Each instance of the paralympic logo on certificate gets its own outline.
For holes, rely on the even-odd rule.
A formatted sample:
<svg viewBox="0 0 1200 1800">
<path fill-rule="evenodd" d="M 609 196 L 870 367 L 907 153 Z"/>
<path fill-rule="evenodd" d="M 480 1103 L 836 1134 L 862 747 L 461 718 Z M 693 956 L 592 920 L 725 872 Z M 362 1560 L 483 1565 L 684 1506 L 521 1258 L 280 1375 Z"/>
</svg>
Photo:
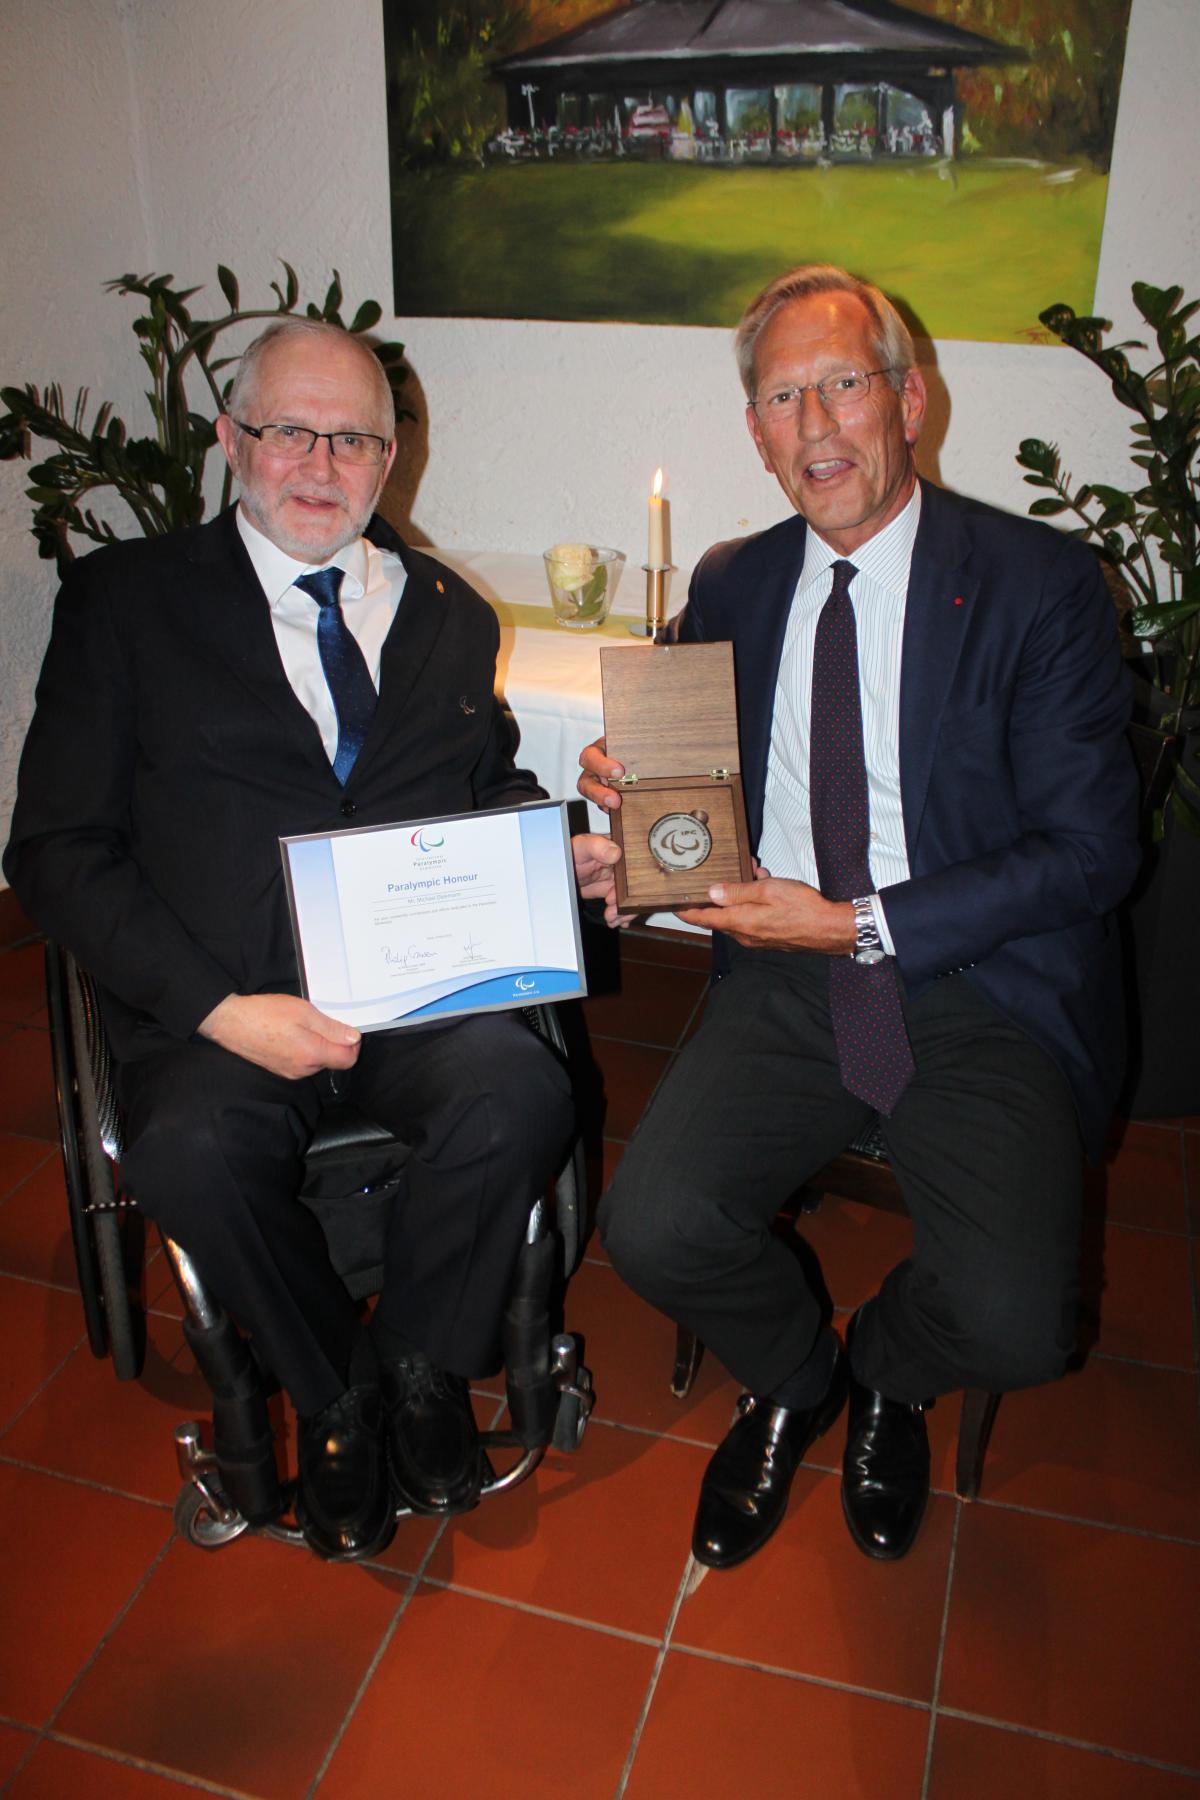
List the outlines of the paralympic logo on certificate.
<svg viewBox="0 0 1200 1800">
<path fill-rule="evenodd" d="M 352 830 L 281 840 L 305 992 L 321 1010 L 367 1029 L 466 1011 L 515 1005 L 584 992 L 575 899 L 562 806 L 548 803 L 398 826 Z"/>
</svg>

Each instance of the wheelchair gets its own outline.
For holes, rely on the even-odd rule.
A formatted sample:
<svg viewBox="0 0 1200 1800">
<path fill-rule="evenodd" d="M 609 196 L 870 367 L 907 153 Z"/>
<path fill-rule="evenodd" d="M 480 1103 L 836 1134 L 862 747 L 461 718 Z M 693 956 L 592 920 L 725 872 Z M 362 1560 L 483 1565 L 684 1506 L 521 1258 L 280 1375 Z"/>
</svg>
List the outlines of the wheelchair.
<svg viewBox="0 0 1200 1800">
<path fill-rule="evenodd" d="M 145 1354 L 145 1323 L 141 1297 L 145 1220 L 120 1183 L 122 1123 L 95 985 L 68 950 L 48 941 L 45 954 L 50 1035 L 71 1235 L 89 1345 L 96 1358 L 110 1357 L 118 1380 L 137 1379 Z M 182 1246 L 161 1233 L 165 1254 L 184 1305 L 184 1336 L 212 1393 L 211 1447 L 194 1419 L 176 1426 L 174 1447 L 183 1483 L 173 1513 L 180 1536 L 202 1549 L 216 1550 L 248 1531 L 300 1545 L 305 1539 L 287 1517 L 292 1485 L 280 1478 L 267 1399 L 275 1385 Z M 572 1453 L 580 1447 L 595 1396 L 575 1338 L 560 1327 L 556 1302 L 582 1255 L 586 1183 L 582 1145 L 577 1140 L 552 1189 L 533 1204 L 502 1326 L 509 1427 L 481 1432 L 485 1458 L 484 1498 L 513 1487 L 533 1473 L 549 1447 Z M 381 1286 L 385 1220 L 402 1182 L 408 1147 L 344 1103 L 326 1110 L 308 1149 L 300 1198 L 320 1219 L 333 1261 L 353 1300 L 364 1300 Z M 525 1008 L 525 1021 L 565 1060 L 561 1026 L 552 1006 Z M 499 1473 L 492 1452 L 509 1453 Z"/>
</svg>

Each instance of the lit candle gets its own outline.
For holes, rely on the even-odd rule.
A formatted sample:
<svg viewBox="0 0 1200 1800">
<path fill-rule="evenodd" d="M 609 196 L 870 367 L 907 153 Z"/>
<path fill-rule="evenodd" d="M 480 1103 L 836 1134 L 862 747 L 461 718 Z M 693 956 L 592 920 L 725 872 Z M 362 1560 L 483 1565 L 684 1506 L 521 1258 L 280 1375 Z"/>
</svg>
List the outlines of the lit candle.
<svg viewBox="0 0 1200 1800">
<path fill-rule="evenodd" d="M 661 491 L 663 479 L 661 466 L 656 472 L 649 501 L 649 535 L 647 563 L 652 567 L 660 567 L 665 564 L 664 543 L 664 504 Z"/>
</svg>

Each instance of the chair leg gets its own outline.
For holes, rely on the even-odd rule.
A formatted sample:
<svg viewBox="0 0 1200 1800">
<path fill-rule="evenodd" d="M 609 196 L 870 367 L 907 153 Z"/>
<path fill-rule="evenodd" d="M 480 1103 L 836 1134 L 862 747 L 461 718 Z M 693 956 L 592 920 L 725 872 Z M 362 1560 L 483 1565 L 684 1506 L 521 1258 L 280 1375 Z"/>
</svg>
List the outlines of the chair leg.
<svg viewBox="0 0 1200 1800">
<path fill-rule="evenodd" d="M 959 1431 L 955 1478 L 956 1492 L 961 1499 L 973 1500 L 978 1496 L 984 1459 L 1000 1396 L 981 1389 L 964 1389 Z"/>
<path fill-rule="evenodd" d="M 677 1328 L 674 1369 L 671 1381 L 671 1390 L 674 1396 L 680 1399 L 687 1397 L 694 1384 L 704 1351 L 704 1345 L 697 1335 L 680 1324 Z"/>
</svg>

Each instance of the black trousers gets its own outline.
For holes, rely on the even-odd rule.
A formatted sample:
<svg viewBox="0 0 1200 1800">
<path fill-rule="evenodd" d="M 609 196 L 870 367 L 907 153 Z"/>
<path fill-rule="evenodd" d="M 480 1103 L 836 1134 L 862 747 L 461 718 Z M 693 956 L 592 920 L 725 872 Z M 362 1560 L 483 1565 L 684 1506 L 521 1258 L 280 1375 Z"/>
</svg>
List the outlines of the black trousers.
<svg viewBox="0 0 1200 1800">
<path fill-rule="evenodd" d="M 888 1151 L 915 1228 L 912 1255 L 888 1275 L 855 1336 L 854 1363 L 859 1380 L 897 1400 L 914 1402 L 969 1385 L 1000 1391 L 1055 1378 L 1073 1349 L 1078 1291 L 1082 1154 L 1072 1095 L 1049 1056 L 958 975 L 938 981 L 904 1006 L 918 1074 L 883 1127 Z M 807 1178 L 851 1141 L 870 1114 L 840 1083 L 828 1009 L 828 960 L 816 954 L 735 950 L 731 971 L 710 995 L 703 1025 L 676 1061 L 627 1149 L 599 1212 L 603 1241 L 616 1268 L 642 1297 L 697 1333 L 744 1386 L 765 1395 L 801 1370 L 820 1332 L 821 1311 L 793 1251 L 771 1229 L 779 1207 Z"/>
<path fill-rule="evenodd" d="M 498 1329 L 532 1203 L 558 1168 L 574 1119 L 567 1072 L 528 1027 L 512 1014 L 481 1014 L 442 1027 L 365 1035 L 353 1070 L 299 1081 L 284 1080 L 199 1038 L 123 1066 L 117 1075 L 129 1140 L 121 1178 L 142 1209 L 193 1257 L 205 1281 L 254 1340 L 302 1414 L 319 1411 L 344 1389 L 360 1328 L 357 1310 L 331 1264 L 322 1229 L 297 1196 L 305 1150 L 324 1105 L 337 1094 L 411 1146 L 403 1188 L 390 1217 L 377 1319 L 442 1366 L 467 1378 L 493 1372 L 500 1361 Z"/>
</svg>

